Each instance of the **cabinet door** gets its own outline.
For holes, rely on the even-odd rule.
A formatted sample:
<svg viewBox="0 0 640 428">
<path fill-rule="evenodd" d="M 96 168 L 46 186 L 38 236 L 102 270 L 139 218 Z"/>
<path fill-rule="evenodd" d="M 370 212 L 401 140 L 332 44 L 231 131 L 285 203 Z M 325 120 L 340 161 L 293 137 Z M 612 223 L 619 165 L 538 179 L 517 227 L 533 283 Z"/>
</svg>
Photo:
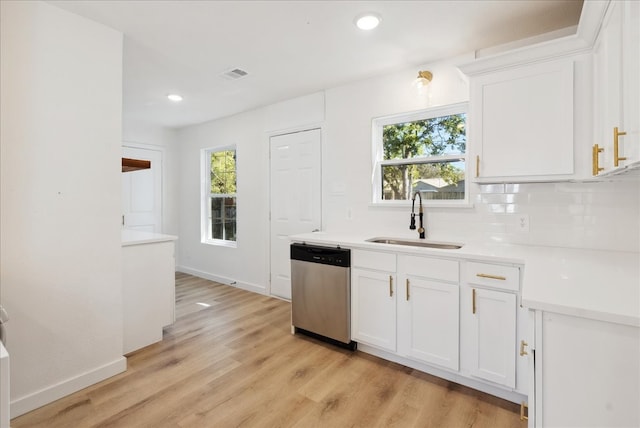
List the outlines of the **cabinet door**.
<svg viewBox="0 0 640 428">
<path fill-rule="evenodd" d="M 619 6 L 623 8 L 622 15 L 622 26 L 623 30 L 622 39 L 622 107 L 623 111 L 622 126 L 626 135 L 621 138 L 621 151 L 623 156 L 628 158 L 624 161 L 624 165 L 640 160 L 640 2 L 633 0 L 624 2 Z"/>
<path fill-rule="evenodd" d="M 640 427 L 640 413 L 638 406 L 640 397 L 640 330 L 636 327 L 550 313 L 542 313 L 540 327 L 536 324 L 536 352 L 536 370 L 542 371 L 536 378 L 536 406 L 541 408 L 541 415 L 536 420 L 536 426 L 555 427 Z"/>
<path fill-rule="evenodd" d="M 623 167 L 640 160 L 640 4 L 636 1 L 612 1 L 609 5 L 597 40 L 594 46 L 594 123 L 595 143 L 604 149 L 599 158 L 599 163 L 605 172 L 618 167 Z M 618 138 L 617 157 L 616 153 L 614 129 L 616 128 L 621 133 Z"/>
<path fill-rule="evenodd" d="M 570 175 L 574 173 L 573 111 L 573 60 L 563 59 L 479 75 L 472 80 L 472 130 L 474 140 L 479 146 L 476 175 L 479 179 L 495 177 L 530 177 L 534 180 L 556 175 Z"/>
<path fill-rule="evenodd" d="M 542 373 L 542 364 L 541 359 L 536 360 L 536 355 L 542 356 L 542 345 L 538 343 L 539 336 L 542 332 L 542 312 L 530 310 L 528 318 L 529 320 L 528 331 L 530 350 L 529 352 L 528 375 L 529 388 L 528 393 L 528 428 L 533 428 L 541 425 L 537 422 L 542 420 L 542 397 L 541 393 Z"/>
<path fill-rule="evenodd" d="M 396 274 L 352 268 L 352 280 L 351 284 L 352 296 L 352 340 L 395 352 L 396 350 Z"/>
<path fill-rule="evenodd" d="M 161 340 L 163 332 L 162 328 L 174 322 L 175 304 L 175 272 L 174 251 L 175 245 L 173 241 L 135 245 L 122 246 L 123 310 L 123 353 L 126 354 Z"/>
<path fill-rule="evenodd" d="M 515 389 L 516 349 L 516 295 L 511 293 L 488 290 L 480 288 L 472 288 L 468 290 L 472 301 L 471 325 L 472 329 L 471 343 L 472 357 L 471 375 L 478 377 Z"/>
<path fill-rule="evenodd" d="M 439 365 L 457 371 L 459 367 L 459 285 L 426 280 L 421 278 L 409 276 L 404 279 L 404 288 L 401 287 L 400 299 L 402 299 L 399 329 L 399 335 L 402 334 L 402 341 L 399 345 L 401 353 L 405 356 L 425 362 Z"/>
<path fill-rule="evenodd" d="M 620 5 L 616 2 L 611 2 L 605 16 L 599 36 L 594 48 L 594 85 L 595 143 L 604 149 L 600 157 L 599 165 L 606 170 L 614 168 L 613 129 L 621 126 L 622 107 L 621 103 L 622 45 L 622 18 Z"/>
</svg>

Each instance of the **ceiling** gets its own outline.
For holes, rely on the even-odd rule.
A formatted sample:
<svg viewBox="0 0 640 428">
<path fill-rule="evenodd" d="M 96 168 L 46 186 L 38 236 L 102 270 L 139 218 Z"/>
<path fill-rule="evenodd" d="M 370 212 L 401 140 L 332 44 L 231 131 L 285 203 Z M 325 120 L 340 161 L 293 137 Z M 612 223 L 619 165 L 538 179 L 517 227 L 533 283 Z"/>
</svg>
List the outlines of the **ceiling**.
<svg viewBox="0 0 640 428">
<path fill-rule="evenodd" d="M 124 32 L 123 114 L 125 123 L 137 122 L 166 127 L 181 127 L 214 119 L 362 79 L 442 59 L 576 25 L 582 8 L 582 0 L 494 0 L 365 1 L 109 1 L 51 1 L 52 4 Z M 355 15 L 372 10 L 382 16 L 381 26 L 367 33 L 354 26 Z M 228 80 L 221 74 L 235 68 L 247 71 L 249 75 L 237 80 Z M 185 98 L 181 103 L 170 102 L 165 96 L 176 92 Z"/>
</svg>

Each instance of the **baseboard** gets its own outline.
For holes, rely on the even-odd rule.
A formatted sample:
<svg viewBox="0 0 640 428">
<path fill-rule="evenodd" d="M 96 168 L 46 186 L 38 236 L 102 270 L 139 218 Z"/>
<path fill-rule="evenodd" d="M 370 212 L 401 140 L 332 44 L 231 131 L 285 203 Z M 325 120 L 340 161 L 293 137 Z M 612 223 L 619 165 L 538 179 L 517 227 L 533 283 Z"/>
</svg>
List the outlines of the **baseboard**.
<svg viewBox="0 0 640 428">
<path fill-rule="evenodd" d="M 528 397 L 516 391 L 505 389 L 501 387 L 491 385 L 482 381 L 473 379 L 458 373 L 454 373 L 425 364 L 395 355 L 386 351 L 381 350 L 374 347 L 358 343 L 357 347 L 359 351 L 392 361 L 417 370 L 472 388 L 517 404 L 528 400 Z"/>
<path fill-rule="evenodd" d="M 235 287 L 260 294 L 266 295 L 267 293 L 266 287 L 254 284 L 236 281 L 235 279 L 217 275 L 184 266 L 177 266 L 176 271 L 188 274 Z"/>
<path fill-rule="evenodd" d="M 12 419 L 45 405 L 106 379 L 127 370 L 127 359 L 124 357 L 120 357 L 115 360 L 107 364 L 63 381 L 17 399 L 11 402 L 10 413 Z"/>
</svg>

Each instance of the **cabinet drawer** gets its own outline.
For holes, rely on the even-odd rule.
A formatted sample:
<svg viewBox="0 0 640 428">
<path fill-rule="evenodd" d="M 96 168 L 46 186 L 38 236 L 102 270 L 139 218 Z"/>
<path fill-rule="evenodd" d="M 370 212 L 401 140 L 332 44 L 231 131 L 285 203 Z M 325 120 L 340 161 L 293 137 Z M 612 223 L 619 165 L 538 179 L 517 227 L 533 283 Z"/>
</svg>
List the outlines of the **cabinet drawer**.
<svg viewBox="0 0 640 428">
<path fill-rule="evenodd" d="M 404 272 L 408 275 L 414 275 L 426 278 L 455 282 L 459 282 L 459 262 L 452 260 L 447 260 L 423 257 L 416 256 L 402 255 L 400 258 L 400 264 Z"/>
<path fill-rule="evenodd" d="M 520 271 L 518 267 L 474 262 L 470 262 L 466 264 L 465 275 L 465 280 L 467 283 L 495 288 L 519 291 L 519 287 Z"/>
<path fill-rule="evenodd" d="M 362 250 L 352 250 L 351 254 L 352 260 L 351 258 L 352 267 L 370 269 L 391 272 L 396 272 L 396 254 Z"/>
</svg>

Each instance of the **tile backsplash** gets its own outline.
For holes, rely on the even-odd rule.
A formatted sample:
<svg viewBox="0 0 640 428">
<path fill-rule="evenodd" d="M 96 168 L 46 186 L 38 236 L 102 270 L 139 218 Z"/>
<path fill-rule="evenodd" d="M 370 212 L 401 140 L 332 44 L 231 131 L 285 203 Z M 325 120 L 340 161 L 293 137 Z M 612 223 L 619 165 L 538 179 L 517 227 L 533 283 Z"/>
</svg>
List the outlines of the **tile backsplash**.
<svg viewBox="0 0 640 428">
<path fill-rule="evenodd" d="M 479 185 L 473 201 L 476 211 L 482 237 L 493 241 L 539 245 L 628 251 L 640 252 L 640 184 L 632 181 L 618 182 L 502 184 Z M 524 233 L 519 227 L 520 215 L 528 215 L 529 231 Z"/>
</svg>

